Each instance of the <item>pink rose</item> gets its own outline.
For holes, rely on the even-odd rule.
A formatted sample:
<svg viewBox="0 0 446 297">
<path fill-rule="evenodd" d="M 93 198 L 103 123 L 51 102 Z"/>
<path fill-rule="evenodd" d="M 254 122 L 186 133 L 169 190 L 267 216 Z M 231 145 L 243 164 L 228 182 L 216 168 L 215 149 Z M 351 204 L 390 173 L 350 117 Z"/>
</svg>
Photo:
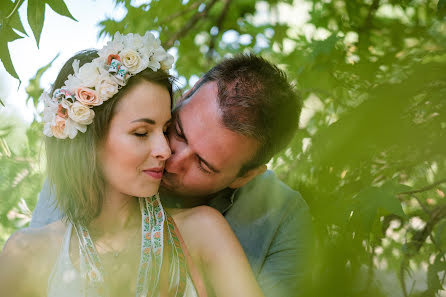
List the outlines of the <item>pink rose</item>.
<svg viewBox="0 0 446 297">
<path fill-rule="evenodd" d="M 78 87 L 75 92 L 75 96 L 78 101 L 84 105 L 89 106 L 97 106 L 102 104 L 103 100 L 98 96 L 94 90 L 84 87 Z"/>
</svg>

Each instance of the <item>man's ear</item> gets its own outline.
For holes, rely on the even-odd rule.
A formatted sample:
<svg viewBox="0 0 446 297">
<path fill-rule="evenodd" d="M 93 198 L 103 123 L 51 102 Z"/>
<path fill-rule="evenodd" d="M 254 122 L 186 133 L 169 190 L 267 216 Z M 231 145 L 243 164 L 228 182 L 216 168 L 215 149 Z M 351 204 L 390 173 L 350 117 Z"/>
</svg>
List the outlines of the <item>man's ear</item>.
<svg viewBox="0 0 446 297">
<path fill-rule="evenodd" d="M 248 171 L 242 176 L 235 179 L 229 186 L 231 188 L 236 189 L 234 188 L 239 188 L 243 186 L 250 181 L 255 177 L 258 175 L 262 174 L 266 171 L 267 167 L 266 165 L 261 165 Z"/>
</svg>

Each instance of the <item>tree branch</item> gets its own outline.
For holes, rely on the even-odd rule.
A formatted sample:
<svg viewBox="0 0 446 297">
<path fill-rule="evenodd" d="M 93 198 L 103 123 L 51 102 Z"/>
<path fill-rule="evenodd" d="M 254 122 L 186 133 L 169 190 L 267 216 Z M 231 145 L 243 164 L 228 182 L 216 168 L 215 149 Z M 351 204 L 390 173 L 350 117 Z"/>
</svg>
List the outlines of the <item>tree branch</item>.
<svg viewBox="0 0 446 297">
<path fill-rule="evenodd" d="M 216 24 L 218 31 L 218 33 L 220 33 L 222 26 L 224 20 L 229 9 L 229 6 L 232 0 L 224 0 L 225 4 L 223 8 L 221 13 L 218 18 Z M 215 34 L 217 35 L 212 36 L 210 42 L 208 52 L 207 54 L 208 58 L 211 58 L 215 47 L 216 36 L 219 34 Z"/>
<path fill-rule="evenodd" d="M 205 1 L 197 1 L 185 9 L 169 16 L 159 22 L 159 25 L 161 25 L 169 22 L 195 9 Z"/>
<path fill-rule="evenodd" d="M 211 0 L 206 6 L 204 10 L 201 12 L 198 11 L 185 25 L 182 30 L 176 33 L 167 40 L 167 42 L 163 43 L 163 47 L 167 49 L 171 47 L 174 43 L 177 40 L 182 38 L 197 24 L 199 20 L 207 15 L 209 11 L 214 5 L 217 1 L 218 0 Z"/>
<path fill-rule="evenodd" d="M 428 221 L 423 229 L 416 232 L 413 237 L 410 243 L 411 248 L 415 249 L 413 250 L 417 252 L 418 252 L 421 247 L 424 243 L 427 238 L 431 233 L 434 227 L 439 221 L 445 217 L 446 217 L 446 204 L 443 204 L 438 206 L 431 211 L 431 215 Z"/>
<path fill-rule="evenodd" d="M 410 195 L 418 193 L 427 191 L 434 188 L 440 184 L 445 183 L 446 183 L 446 178 L 433 183 L 433 184 L 426 186 L 420 189 L 409 191 L 397 193 L 400 194 L 405 194 Z"/>
</svg>

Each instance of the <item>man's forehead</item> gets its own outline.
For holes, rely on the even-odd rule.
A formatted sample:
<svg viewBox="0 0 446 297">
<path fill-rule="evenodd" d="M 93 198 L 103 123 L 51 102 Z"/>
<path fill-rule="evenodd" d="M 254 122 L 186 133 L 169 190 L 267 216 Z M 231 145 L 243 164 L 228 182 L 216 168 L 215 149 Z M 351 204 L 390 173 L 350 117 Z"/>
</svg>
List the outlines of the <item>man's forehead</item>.
<svg viewBox="0 0 446 297">
<path fill-rule="evenodd" d="M 220 169 L 241 166 L 247 159 L 251 159 L 251 154 L 256 151 L 257 145 L 253 140 L 225 128 L 221 122 L 217 103 L 213 100 L 200 101 L 186 103 L 176 110 L 174 117 L 177 125 L 179 125 L 187 139 L 189 147 L 193 152 Z"/>
</svg>

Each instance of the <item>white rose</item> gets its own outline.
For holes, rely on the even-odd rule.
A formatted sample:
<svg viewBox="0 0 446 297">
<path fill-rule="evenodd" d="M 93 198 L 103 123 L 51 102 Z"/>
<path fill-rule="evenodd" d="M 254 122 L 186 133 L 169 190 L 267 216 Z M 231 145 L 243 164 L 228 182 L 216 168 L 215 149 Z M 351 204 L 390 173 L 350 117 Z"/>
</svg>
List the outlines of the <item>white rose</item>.
<svg viewBox="0 0 446 297">
<path fill-rule="evenodd" d="M 103 74 L 98 81 L 97 85 L 95 86 L 95 90 L 101 100 L 105 101 L 109 99 L 118 92 L 119 88 L 119 85 L 117 81 L 107 74 Z"/>
<path fill-rule="evenodd" d="M 122 64 L 128 69 L 130 73 L 135 74 L 143 70 L 144 66 L 141 60 L 139 53 L 134 50 L 130 49 L 121 52 L 120 55 Z"/>
<path fill-rule="evenodd" d="M 72 104 L 68 110 L 68 116 L 74 121 L 80 124 L 84 125 L 88 125 L 92 123 L 95 114 L 93 110 L 77 101 Z"/>
<path fill-rule="evenodd" d="M 83 87 L 94 87 L 96 84 L 98 79 L 99 73 L 98 65 L 96 63 L 92 62 L 91 63 L 87 63 L 80 67 L 77 76 L 82 82 L 83 83 Z"/>
</svg>

